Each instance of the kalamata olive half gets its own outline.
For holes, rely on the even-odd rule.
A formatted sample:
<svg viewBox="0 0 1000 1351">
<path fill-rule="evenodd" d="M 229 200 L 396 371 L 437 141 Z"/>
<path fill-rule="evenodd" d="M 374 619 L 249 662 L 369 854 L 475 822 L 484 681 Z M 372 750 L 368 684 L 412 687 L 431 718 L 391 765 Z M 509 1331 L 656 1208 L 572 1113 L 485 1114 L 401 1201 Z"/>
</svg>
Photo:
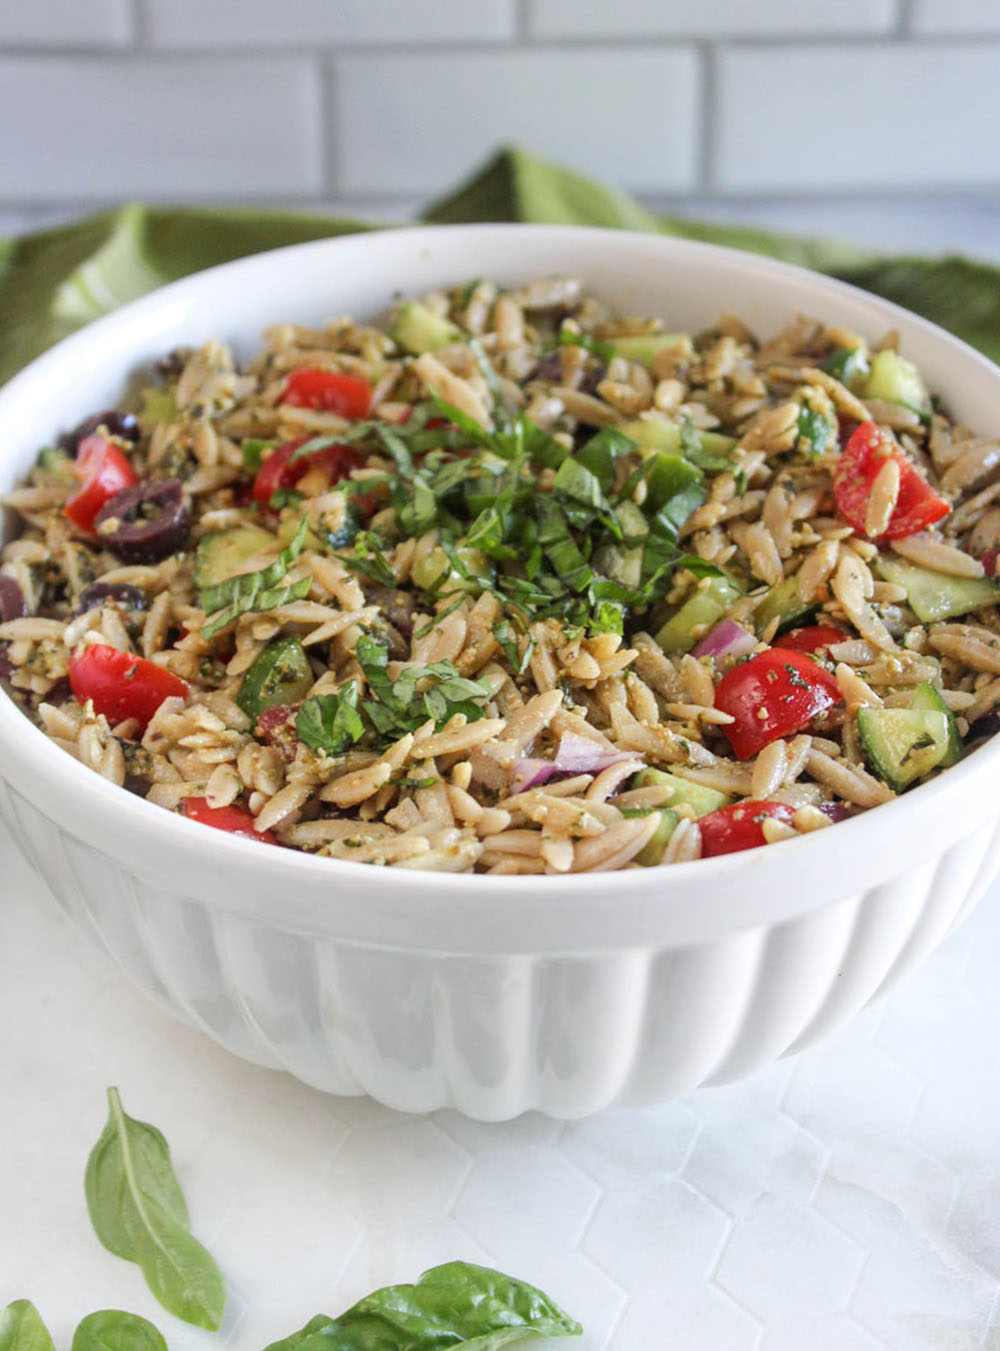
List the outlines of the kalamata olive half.
<svg viewBox="0 0 1000 1351">
<path fill-rule="evenodd" d="M 26 614 L 26 606 L 24 597 L 19 585 L 10 577 L 0 574 L 0 624 L 22 617 Z"/>
<path fill-rule="evenodd" d="M 141 432 L 137 419 L 133 414 L 112 409 L 93 414 L 84 420 L 72 431 L 59 438 L 60 446 L 74 454 L 79 442 L 95 432 L 103 425 L 111 435 L 133 443 L 139 440 Z"/>
<path fill-rule="evenodd" d="M 146 480 L 128 487 L 109 500 L 95 516 L 95 528 L 102 543 L 124 561 L 137 564 L 156 562 L 182 547 L 186 540 L 190 525 L 190 510 L 179 479 Z"/>
<path fill-rule="evenodd" d="M 109 602 L 115 602 L 130 609 L 145 609 L 147 605 L 147 596 L 141 589 L 131 584 L 123 583 L 92 583 L 80 593 L 76 614 L 81 615 L 92 609 L 98 608 Z"/>
</svg>

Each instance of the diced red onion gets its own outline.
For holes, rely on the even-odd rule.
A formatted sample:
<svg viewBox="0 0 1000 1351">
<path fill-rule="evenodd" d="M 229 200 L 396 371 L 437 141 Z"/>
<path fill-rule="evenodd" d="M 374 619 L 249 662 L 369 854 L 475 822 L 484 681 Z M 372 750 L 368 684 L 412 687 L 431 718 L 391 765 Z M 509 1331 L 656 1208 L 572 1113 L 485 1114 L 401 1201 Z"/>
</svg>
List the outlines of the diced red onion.
<svg viewBox="0 0 1000 1351">
<path fill-rule="evenodd" d="M 554 763 L 557 770 L 574 773 L 596 773 L 612 765 L 640 758 L 637 753 L 607 751 L 598 743 L 587 737 L 571 732 L 564 732 L 561 738 Z"/>
<path fill-rule="evenodd" d="M 693 649 L 693 655 L 697 658 L 705 656 L 721 657 L 730 656 L 737 658 L 748 654 L 757 644 L 757 638 L 732 620 L 724 619 L 699 641 Z"/>
<path fill-rule="evenodd" d="M 554 762 L 530 758 L 521 758 L 516 761 L 513 767 L 513 774 L 511 784 L 511 792 L 516 793 L 525 791 L 543 784 L 557 772 L 557 768 Z"/>
<path fill-rule="evenodd" d="M 638 753 L 605 750 L 599 743 L 579 734 L 567 732 L 562 735 L 554 760 L 548 760 L 526 757 L 518 759 L 513 765 L 511 792 L 522 792 L 540 786 L 553 777 L 587 773 L 596 774 L 613 765 L 642 759 Z"/>
<path fill-rule="evenodd" d="M 834 823 L 842 821 L 850 818 L 852 814 L 848 808 L 840 803 L 828 803 L 824 802 L 819 804 L 819 810 L 830 819 Z"/>
</svg>

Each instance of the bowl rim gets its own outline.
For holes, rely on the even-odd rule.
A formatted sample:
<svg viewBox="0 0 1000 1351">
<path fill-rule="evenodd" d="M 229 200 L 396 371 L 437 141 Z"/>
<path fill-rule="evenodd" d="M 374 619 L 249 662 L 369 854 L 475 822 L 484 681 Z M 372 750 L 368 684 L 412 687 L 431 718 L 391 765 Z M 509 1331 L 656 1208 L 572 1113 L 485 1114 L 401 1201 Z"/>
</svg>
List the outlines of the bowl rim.
<svg viewBox="0 0 1000 1351">
<path fill-rule="evenodd" d="M 288 849 L 264 848 L 250 840 L 206 828 L 107 781 L 62 750 L 19 710 L 6 692 L 0 690 L 0 747 L 35 778 L 44 777 L 50 791 L 63 784 L 77 800 L 100 801 L 134 830 L 174 840 L 177 847 L 216 866 L 248 866 L 263 874 L 336 884 L 338 878 L 368 886 L 389 881 L 403 908 L 411 897 L 433 887 L 438 903 L 529 899 L 537 905 L 542 897 L 560 907 L 569 899 L 613 907 L 621 903 L 619 891 L 648 893 L 655 878 L 658 903 L 676 903 L 695 880 L 701 893 L 711 884 L 772 872 L 799 859 L 798 868 L 836 867 L 838 855 L 877 846 L 883 830 L 870 819 L 898 826 L 904 815 L 930 820 L 942 799 L 958 796 L 971 778 L 983 776 L 1000 758 L 1000 737 L 995 737 L 934 780 L 910 790 L 905 796 L 837 824 L 835 845 L 828 829 L 765 848 L 651 869 L 527 876 L 506 876 L 400 868 L 388 870 Z M 72 334 L 29 363 L 0 390 L 0 414 L 55 372 L 70 366 L 76 353 L 99 343 L 103 335 L 127 326 L 192 291 L 211 286 L 222 276 L 236 280 L 277 267 L 282 259 L 338 251 L 362 241 L 377 249 L 379 240 L 409 236 L 419 245 L 421 235 L 440 243 L 446 235 L 562 238 L 567 245 L 604 236 L 612 248 L 627 249 L 635 241 L 662 251 L 665 261 L 725 262 L 756 274 L 798 279 L 812 291 L 868 302 L 880 317 L 933 339 L 979 369 L 984 377 L 1000 385 L 1000 369 L 967 343 L 903 307 L 850 284 L 777 259 L 704 242 L 634 231 L 581 226 L 488 223 L 484 224 L 409 227 L 328 237 L 261 252 L 191 274 L 126 304 Z M 794 912 L 825 903 L 808 897 Z M 939 842 L 930 853 L 941 853 Z"/>
</svg>

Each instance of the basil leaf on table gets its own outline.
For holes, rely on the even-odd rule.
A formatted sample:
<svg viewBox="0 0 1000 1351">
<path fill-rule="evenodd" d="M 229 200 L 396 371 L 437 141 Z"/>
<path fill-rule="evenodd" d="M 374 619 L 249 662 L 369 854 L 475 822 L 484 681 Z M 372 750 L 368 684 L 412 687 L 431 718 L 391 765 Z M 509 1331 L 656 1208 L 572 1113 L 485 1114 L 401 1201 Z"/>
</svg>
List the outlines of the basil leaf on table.
<svg viewBox="0 0 1000 1351">
<path fill-rule="evenodd" d="M 50 1334 L 33 1303 L 26 1299 L 19 1299 L 7 1305 L 0 1313 L 0 1351 L 54 1351 L 54 1345 Z"/>
<path fill-rule="evenodd" d="M 190 1232 L 187 1206 L 171 1165 L 169 1147 L 162 1133 L 152 1125 L 129 1118 L 122 1108 L 117 1088 L 108 1089 L 109 1119 L 89 1158 L 85 1176 L 85 1191 L 90 1218 L 99 1239 L 112 1253 L 139 1265 L 153 1294 L 164 1308 L 190 1323 L 213 1330 L 219 1327 L 226 1298 L 225 1282 L 213 1258 Z"/>
<path fill-rule="evenodd" d="M 270 1345 L 265 1351 L 443 1351 L 453 1347 L 473 1351 L 499 1351 L 527 1338 L 577 1336 L 583 1329 L 538 1289 L 497 1271 L 464 1262 L 451 1262 L 425 1271 L 416 1284 L 387 1287 L 368 1295 L 337 1319 L 319 1314 L 297 1332 Z"/>
<path fill-rule="evenodd" d="M 167 1351 L 167 1344 L 162 1334 L 152 1323 L 142 1317 L 125 1311 L 113 1310 L 101 1310 L 88 1315 L 81 1320 L 74 1333 L 71 1351 Z"/>
</svg>

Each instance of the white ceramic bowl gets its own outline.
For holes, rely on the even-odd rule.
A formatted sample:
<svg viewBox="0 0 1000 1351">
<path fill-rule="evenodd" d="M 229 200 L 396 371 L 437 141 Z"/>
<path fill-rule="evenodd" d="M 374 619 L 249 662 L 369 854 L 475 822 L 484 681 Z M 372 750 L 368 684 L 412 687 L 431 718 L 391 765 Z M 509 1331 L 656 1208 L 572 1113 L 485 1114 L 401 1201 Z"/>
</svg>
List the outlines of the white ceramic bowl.
<svg viewBox="0 0 1000 1351">
<path fill-rule="evenodd" d="M 0 812 L 64 908 L 153 999 L 237 1054 L 337 1094 L 368 1094 L 399 1110 L 421 1112 L 449 1104 L 478 1119 L 504 1119 L 533 1108 L 561 1117 L 582 1116 L 615 1101 L 643 1104 L 736 1077 L 808 1043 L 846 1019 L 936 947 L 1000 868 L 997 784 L 999 741 L 905 798 L 817 834 L 756 851 L 662 869 L 568 877 L 482 877 L 384 870 L 269 849 L 196 825 L 114 787 L 64 754 L 0 695 Z M 924 321 L 860 291 L 796 268 L 729 250 L 645 235 L 575 228 L 487 225 L 390 231 L 300 245 L 233 263 L 166 287 L 59 344 L 0 391 L 0 491 L 14 485 L 52 434 L 120 398 L 128 373 L 175 346 L 220 336 L 249 354 L 268 322 L 377 315 L 396 297 L 486 274 L 506 283 L 567 271 L 624 311 L 661 314 L 673 328 L 703 327 L 727 309 L 766 335 L 803 310 L 876 338 L 890 326 L 954 413 L 984 433 L 1000 429 L 1000 371 L 976 352 Z"/>
</svg>

